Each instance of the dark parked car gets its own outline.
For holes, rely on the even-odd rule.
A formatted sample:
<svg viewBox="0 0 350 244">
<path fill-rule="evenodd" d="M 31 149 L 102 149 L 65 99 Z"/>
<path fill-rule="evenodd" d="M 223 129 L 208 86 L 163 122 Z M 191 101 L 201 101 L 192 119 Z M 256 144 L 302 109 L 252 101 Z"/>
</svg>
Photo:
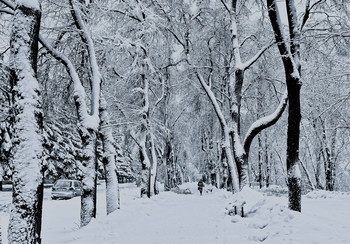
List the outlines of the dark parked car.
<svg viewBox="0 0 350 244">
<path fill-rule="evenodd" d="M 56 181 L 52 188 L 51 198 L 54 200 L 60 198 L 68 199 L 77 196 L 81 196 L 83 191 L 81 182 L 77 180 L 60 180 Z"/>
</svg>

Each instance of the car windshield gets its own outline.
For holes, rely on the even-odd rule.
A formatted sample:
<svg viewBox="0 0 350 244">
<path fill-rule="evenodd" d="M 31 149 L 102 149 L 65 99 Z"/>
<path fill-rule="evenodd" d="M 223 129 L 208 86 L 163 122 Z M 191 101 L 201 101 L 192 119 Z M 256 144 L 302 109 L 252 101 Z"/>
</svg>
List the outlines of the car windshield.
<svg viewBox="0 0 350 244">
<path fill-rule="evenodd" d="M 55 183 L 55 187 L 70 187 L 71 185 L 71 181 L 58 181 Z"/>
</svg>

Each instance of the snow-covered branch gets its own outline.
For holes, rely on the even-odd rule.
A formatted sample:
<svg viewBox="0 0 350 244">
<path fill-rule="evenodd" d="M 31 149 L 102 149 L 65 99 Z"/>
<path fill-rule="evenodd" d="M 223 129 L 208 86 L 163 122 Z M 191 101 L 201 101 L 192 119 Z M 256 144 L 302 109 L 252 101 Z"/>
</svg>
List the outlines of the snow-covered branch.
<svg viewBox="0 0 350 244">
<path fill-rule="evenodd" d="M 15 3 L 11 2 L 13 1 L 4 0 L 0 0 L 1 3 L 5 4 L 5 5 L 13 10 L 14 10 L 16 6 Z"/>
<path fill-rule="evenodd" d="M 227 4 L 226 5 L 225 0 L 220 0 L 221 2 L 224 6 L 226 10 L 230 13 L 231 13 L 231 11 Z"/>
<path fill-rule="evenodd" d="M 14 14 L 13 10 L 9 9 L 6 9 L 0 8 L 0 13 L 5 13 L 13 15 Z"/>
<path fill-rule="evenodd" d="M 161 97 L 158 98 L 153 107 L 153 109 L 151 115 L 153 115 L 158 104 L 164 99 L 165 95 L 165 82 L 164 80 L 160 78 L 162 83 L 162 92 Z"/>
<path fill-rule="evenodd" d="M 42 45 L 46 48 L 51 55 L 65 66 L 73 82 L 74 88 L 74 96 L 78 104 L 79 102 L 79 118 L 85 127 L 87 128 L 98 129 L 98 112 L 91 116 L 87 112 L 87 106 L 85 100 L 86 93 L 84 88 L 74 66 L 68 58 L 67 56 L 53 48 L 40 34 L 39 36 L 39 40 Z"/>
<path fill-rule="evenodd" d="M 243 145 L 244 145 L 244 149 L 246 153 L 250 151 L 249 150 L 251 143 L 255 136 L 263 130 L 271 126 L 276 123 L 283 113 L 287 105 L 288 101 L 288 93 L 286 89 L 279 105 L 275 111 L 271 114 L 267 116 L 261 118 L 256 121 L 251 125 L 246 134 Z"/>
<path fill-rule="evenodd" d="M 311 0 L 307 0 L 305 8 L 305 11 L 301 25 L 300 30 L 302 30 L 310 16 L 311 11 L 315 6 L 324 1 L 325 0 L 319 0 L 315 2 L 315 3 L 310 6 L 311 2 Z"/>
<path fill-rule="evenodd" d="M 72 13 L 75 19 L 75 22 L 77 26 L 81 31 L 81 35 L 84 40 L 86 43 L 89 56 L 89 60 L 91 65 L 92 75 L 92 96 L 91 101 L 92 99 L 91 108 L 91 115 L 99 114 L 98 113 L 99 109 L 100 91 L 101 81 L 102 77 L 100 73 L 96 58 L 94 45 L 91 37 L 86 27 L 82 18 L 81 19 L 80 11 L 74 3 L 74 0 L 70 0 L 70 3 L 73 10 Z"/>
<path fill-rule="evenodd" d="M 245 62 L 243 64 L 243 69 L 245 70 L 250 68 L 264 53 L 266 51 L 276 42 L 273 42 L 267 45 L 262 48 L 261 49 L 258 53 L 255 53 L 257 54 Z"/>
<path fill-rule="evenodd" d="M 220 123 L 224 129 L 224 127 L 227 127 L 227 124 L 224 116 L 219 105 L 215 96 L 213 92 L 210 88 L 206 83 L 204 79 L 201 74 L 196 71 L 196 75 L 202 86 L 209 98 L 219 119 Z"/>
<path fill-rule="evenodd" d="M 171 128 L 174 128 L 175 125 L 185 111 L 186 111 L 187 107 L 184 107 L 181 111 L 177 116 L 171 126 Z"/>
</svg>

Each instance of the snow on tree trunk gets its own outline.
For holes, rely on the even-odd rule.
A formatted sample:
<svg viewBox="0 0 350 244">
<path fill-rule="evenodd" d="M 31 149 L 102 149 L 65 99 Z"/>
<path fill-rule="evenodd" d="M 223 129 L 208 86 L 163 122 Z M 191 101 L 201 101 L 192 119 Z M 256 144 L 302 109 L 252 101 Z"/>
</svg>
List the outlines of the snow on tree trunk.
<svg viewBox="0 0 350 244">
<path fill-rule="evenodd" d="M 81 197 L 81 208 L 80 212 L 81 222 L 81 227 L 86 226 L 90 222 L 92 218 L 96 218 L 96 197 L 97 175 L 97 161 L 96 152 L 97 138 L 96 131 L 92 129 L 87 129 L 83 126 L 79 126 L 78 128 L 80 136 L 82 140 L 82 158 L 83 156 L 81 171 L 82 169 L 83 176 L 82 180 L 83 186 L 83 193 Z"/>
<path fill-rule="evenodd" d="M 237 166 L 239 177 L 239 183 L 240 189 L 243 189 L 243 187 L 249 185 L 249 172 L 248 157 L 246 153 L 244 153 L 234 157 L 237 164 Z"/>
<path fill-rule="evenodd" d="M 266 165 L 266 187 L 268 188 L 270 186 L 271 170 L 271 163 L 272 155 L 271 153 L 269 158 L 268 154 L 267 147 L 267 141 L 265 142 L 266 144 L 266 149 L 265 153 L 266 153 L 265 157 Z"/>
<path fill-rule="evenodd" d="M 150 147 L 149 150 L 151 150 L 151 159 L 150 178 L 150 196 L 152 196 L 158 194 L 159 192 L 157 188 L 157 184 L 156 180 L 157 174 L 157 157 L 154 142 L 153 134 L 150 131 L 149 140 Z"/>
<path fill-rule="evenodd" d="M 141 169 L 141 197 L 148 196 L 146 197 L 150 197 L 150 163 L 146 150 L 145 142 L 146 144 L 146 139 L 143 140 L 145 141 L 141 141 L 140 153 Z"/>
<path fill-rule="evenodd" d="M 221 127 L 223 131 L 223 144 L 222 146 L 224 149 L 227 161 L 231 182 L 233 189 L 234 192 L 239 192 L 240 188 L 239 187 L 239 178 L 236 163 L 232 154 L 233 151 L 231 147 L 231 131 L 226 122 L 225 116 L 224 116 L 216 98 L 214 94 L 209 85 L 207 85 L 203 77 L 198 73 L 196 73 L 197 77 L 201 84 L 208 97 L 214 108 L 214 110 L 218 117 Z"/>
<path fill-rule="evenodd" d="M 235 161 L 232 155 L 232 151 L 230 143 L 230 136 L 228 130 L 228 128 L 224 128 L 224 143 L 223 148 L 224 146 L 225 154 L 227 159 L 228 169 L 230 176 L 232 185 L 234 193 L 235 192 L 239 192 L 240 190 L 240 186 L 239 188 L 240 183 L 239 180 L 239 176 L 237 166 Z"/>
<path fill-rule="evenodd" d="M 116 165 L 116 157 L 117 153 L 114 145 L 115 143 L 112 132 L 112 127 L 110 126 L 109 115 L 107 111 L 107 104 L 104 98 L 101 95 L 100 104 L 100 136 L 102 141 L 103 147 L 103 164 L 105 169 L 106 179 L 106 200 L 107 214 L 109 214 L 120 208 L 119 189 L 118 179 Z"/>
<path fill-rule="evenodd" d="M 259 188 L 261 189 L 263 186 L 263 178 L 262 165 L 263 163 L 262 156 L 263 158 L 262 153 L 263 155 L 262 150 L 262 144 L 261 139 L 259 134 L 258 137 L 258 148 L 259 146 L 258 151 L 258 174 Z"/>
<path fill-rule="evenodd" d="M 300 63 L 300 34 L 298 28 L 297 18 L 295 5 L 293 0 L 287 0 L 286 5 L 289 27 L 289 36 L 291 41 L 291 45 L 286 39 L 282 25 L 277 5 L 276 0 L 267 0 L 268 10 L 270 20 L 275 36 L 284 67 L 289 100 L 288 115 L 287 138 L 287 170 L 289 194 L 289 209 L 301 212 L 301 176 L 298 163 L 299 161 L 299 147 L 300 125 L 301 118 L 300 107 L 300 93 L 301 85 L 300 72 L 301 68 Z"/>
<path fill-rule="evenodd" d="M 41 227 L 42 209 L 43 189 L 41 169 L 43 149 L 42 147 L 43 133 L 43 123 L 39 84 L 36 78 L 38 43 L 38 38 L 40 25 L 41 11 L 39 1 L 28 1 L 18 0 L 14 13 L 11 38 L 11 52 L 10 57 L 11 81 L 13 86 L 14 112 L 13 159 L 13 198 L 8 231 L 8 237 L 9 243 L 41 243 Z"/>
<path fill-rule="evenodd" d="M 165 191 L 169 191 L 171 189 L 170 180 L 171 176 L 170 175 L 170 171 L 169 164 L 170 166 L 171 155 L 172 151 L 171 144 L 169 137 L 169 135 L 168 134 L 165 143 L 163 154 L 163 158 L 164 174 L 165 174 L 164 179 L 164 189 Z"/>
<path fill-rule="evenodd" d="M 79 31 L 80 37 L 85 44 L 88 52 L 89 61 L 91 69 L 91 98 L 90 113 L 88 116 L 87 113 L 86 104 L 84 100 L 85 92 L 81 85 L 79 78 L 72 79 L 75 81 L 75 87 L 76 91 L 74 96 L 78 113 L 79 126 L 78 127 L 80 136 L 81 136 L 83 147 L 83 155 L 84 159 L 82 164 L 83 178 L 82 180 L 83 184 L 83 194 L 81 197 L 81 226 L 87 225 L 91 220 L 91 218 L 96 218 L 96 197 L 97 175 L 97 163 L 96 148 L 97 132 L 100 121 L 99 115 L 100 101 L 100 90 L 102 77 L 100 73 L 96 57 L 95 48 L 93 41 L 84 21 L 81 16 L 81 12 L 77 6 L 75 0 L 70 0 L 71 12 L 76 26 Z M 76 89 L 80 88 L 78 92 Z"/>
</svg>

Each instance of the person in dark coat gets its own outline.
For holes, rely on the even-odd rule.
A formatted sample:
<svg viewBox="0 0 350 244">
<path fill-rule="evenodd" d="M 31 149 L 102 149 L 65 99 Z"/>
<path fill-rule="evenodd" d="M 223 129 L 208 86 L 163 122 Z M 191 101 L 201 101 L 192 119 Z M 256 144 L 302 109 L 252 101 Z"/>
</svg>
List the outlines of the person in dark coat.
<svg viewBox="0 0 350 244">
<path fill-rule="evenodd" d="M 200 195 L 202 195 L 203 189 L 205 185 L 204 184 L 202 178 L 200 181 L 199 179 L 198 185 L 198 189 L 200 193 Z"/>
</svg>

